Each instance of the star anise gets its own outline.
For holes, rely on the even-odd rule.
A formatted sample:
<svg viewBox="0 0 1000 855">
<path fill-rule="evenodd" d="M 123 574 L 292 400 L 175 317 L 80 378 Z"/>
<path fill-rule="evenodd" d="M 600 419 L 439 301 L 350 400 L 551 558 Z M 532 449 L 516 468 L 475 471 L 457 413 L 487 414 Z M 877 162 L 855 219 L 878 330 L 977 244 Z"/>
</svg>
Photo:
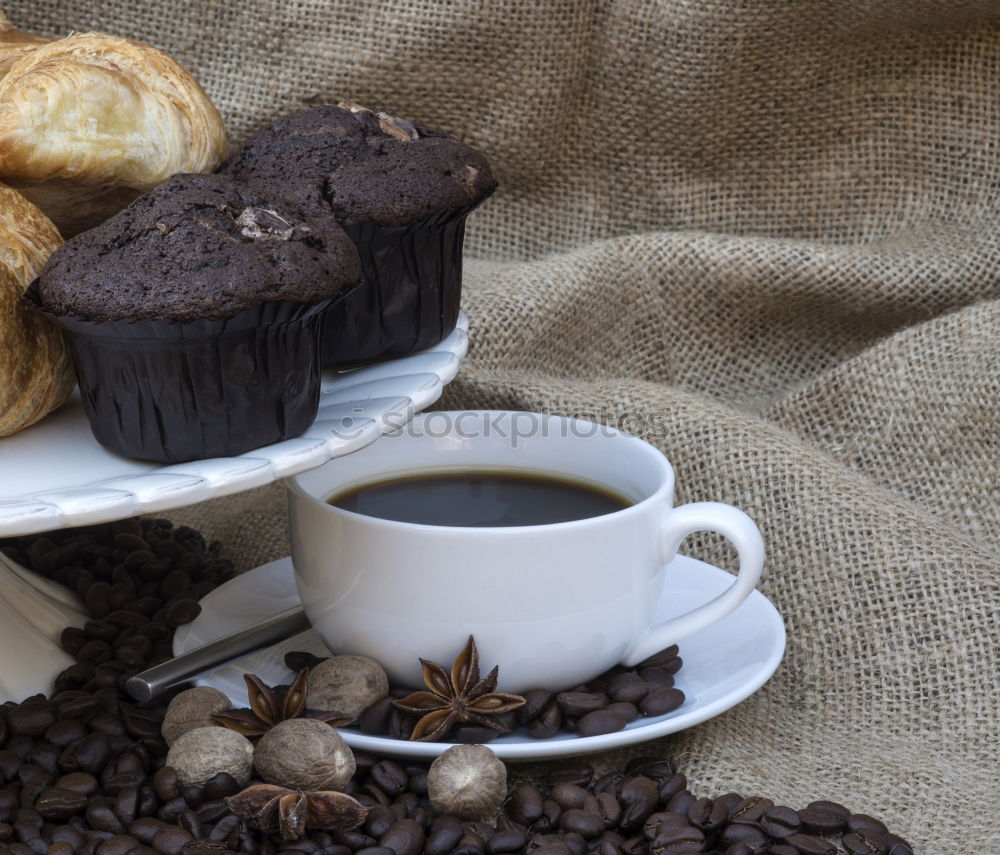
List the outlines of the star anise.
<svg viewBox="0 0 1000 855">
<path fill-rule="evenodd" d="M 424 681 L 429 691 L 417 691 L 393 703 L 400 710 L 421 715 L 409 739 L 415 741 L 437 741 L 457 723 L 476 723 L 506 734 L 510 729 L 496 716 L 518 708 L 525 703 L 525 698 L 516 695 L 495 692 L 498 676 L 497 666 L 484 678 L 480 679 L 478 652 L 472 635 L 452 665 L 450 675 L 442 666 L 421 658 Z"/>
<path fill-rule="evenodd" d="M 300 791 L 269 784 L 256 784 L 225 800 L 231 811 L 254 828 L 263 831 L 277 829 L 285 840 L 298 840 L 308 831 L 318 829 L 348 830 L 360 825 L 367 815 L 369 809 L 348 794 L 332 791 Z"/>
<path fill-rule="evenodd" d="M 351 717 L 338 711 L 323 711 L 306 709 L 307 683 L 309 669 L 302 669 L 289 687 L 268 687 L 257 675 L 245 674 L 250 708 L 238 708 L 230 709 L 212 716 L 216 722 L 249 737 L 260 736 L 281 721 L 302 717 L 320 720 L 336 727 L 351 721 Z"/>
</svg>

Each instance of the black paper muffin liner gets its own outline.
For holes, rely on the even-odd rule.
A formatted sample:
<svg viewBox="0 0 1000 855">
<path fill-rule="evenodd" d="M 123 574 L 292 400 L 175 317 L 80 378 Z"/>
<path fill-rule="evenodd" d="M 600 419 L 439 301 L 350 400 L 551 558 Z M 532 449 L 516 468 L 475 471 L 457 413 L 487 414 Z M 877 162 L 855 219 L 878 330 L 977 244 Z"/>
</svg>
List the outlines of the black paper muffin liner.
<svg viewBox="0 0 1000 855">
<path fill-rule="evenodd" d="M 302 434 L 317 415 L 321 380 L 320 349 L 324 314 L 334 301 L 303 303 L 284 301 L 265 302 L 227 319 L 184 322 L 161 320 L 92 321 L 78 315 L 53 315 L 41 306 L 36 282 L 25 293 L 27 304 L 67 332 L 85 411 L 96 439 L 103 446 L 124 456 L 166 463 L 236 455 Z"/>
<path fill-rule="evenodd" d="M 361 259 L 364 284 L 326 312 L 323 365 L 343 366 L 376 360 L 403 356 L 438 343 L 455 329 L 461 297 L 462 259 L 466 217 L 472 208 L 442 212 L 403 226 L 393 227 L 364 222 L 340 222 L 355 244 Z"/>
</svg>

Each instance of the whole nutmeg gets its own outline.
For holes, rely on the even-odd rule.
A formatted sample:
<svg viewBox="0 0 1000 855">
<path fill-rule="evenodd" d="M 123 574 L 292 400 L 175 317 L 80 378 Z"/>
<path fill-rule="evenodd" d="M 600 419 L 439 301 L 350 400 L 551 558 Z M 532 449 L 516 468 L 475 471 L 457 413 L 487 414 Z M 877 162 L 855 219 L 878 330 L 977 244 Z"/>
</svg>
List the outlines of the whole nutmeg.
<svg viewBox="0 0 1000 855">
<path fill-rule="evenodd" d="M 258 775 L 268 783 L 299 790 L 342 790 L 355 772 L 356 765 L 353 753 L 333 727 L 321 721 L 301 718 L 282 721 L 266 732 L 257 743 L 254 760 Z"/>
<path fill-rule="evenodd" d="M 446 750 L 434 760 L 427 774 L 427 784 L 428 796 L 435 811 L 440 814 L 451 814 L 464 819 L 479 820 L 487 818 L 503 804 L 507 793 L 507 778 L 506 767 L 487 746 L 470 744 L 454 746 Z"/>
<path fill-rule="evenodd" d="M 319 710 L 337 710 L 354 719 L 364 710 L 387 695 L 389 691 L 388 677 L 382 667 L 375 661 L 367 657 L 351 655 L 333 657 L 315 665 L 309 673 L 308 681 L 307 708 Z"/>
<path fill-rule="evenodd" d="M 209 726 L 191 730 L 177 738 L 168 751 L 165 764 L 175 769 L 180 783 L 184 786 L 201 785 L 218 773 L 225 772 L 232 776 L 241 787 L 246 785 L 250 779 L 253 767 L 254 747 L 247 738 L 227 728 L 216 726 Z"/>
<path fill-rule="evenodd" d="M 217 689 L 205 686 L 188 689 L 175 696 L 168 705 L 161 727 L 162 734 L 167 744 L 172 745 L 175 740 L 186 732 L 199 728 L 217 725 L 211 716 L 229 709 L 233 706 L 226 695 Z"/>
</svg>

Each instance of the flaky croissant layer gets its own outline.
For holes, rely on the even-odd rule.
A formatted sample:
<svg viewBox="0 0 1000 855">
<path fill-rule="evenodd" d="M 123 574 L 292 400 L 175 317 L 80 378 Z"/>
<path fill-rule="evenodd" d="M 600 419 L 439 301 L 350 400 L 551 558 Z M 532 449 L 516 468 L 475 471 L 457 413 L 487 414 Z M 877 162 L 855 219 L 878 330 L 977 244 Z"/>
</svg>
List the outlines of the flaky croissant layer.
<svg viewBox="0 0 1000 855">
<path fill-rule="evenodd" d="M 62 332 L 25 308 L 21 301 L 23 292 L 61 241 L 55 226 L 31 203 L 15 190 L 0 184 L 0 437 L 9 435 L 34 423 L 61 404 L 72 389 L 75 378 L 70 354 Z"/>
<path fill-rule="evenodd" d="M 20 190 L 49 216 L 67 237 L 95 224 L 177 172 L 211 172 L 227 155 L 227 143 L 221 115 L 196 80 L 177 62 L 159 50 L 136 41 L 90 32 L 40 44 L 17 55 L 0 83 L 0 178 Z"/>
</svg>

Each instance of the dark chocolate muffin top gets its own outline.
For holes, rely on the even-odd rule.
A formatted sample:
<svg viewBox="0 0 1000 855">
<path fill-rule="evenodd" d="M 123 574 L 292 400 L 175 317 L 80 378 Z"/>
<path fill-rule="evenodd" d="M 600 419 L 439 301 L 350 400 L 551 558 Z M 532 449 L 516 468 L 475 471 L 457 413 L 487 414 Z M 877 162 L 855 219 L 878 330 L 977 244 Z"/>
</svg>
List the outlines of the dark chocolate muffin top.
<svg viewBox="0 0 1000 855">
<path fill-rule="evenodd" d="M 287 116 L 257 133 L 241 150 L 220 167 L 219 172 L 244 181 L 253 182 L 268 192 L 281 192 L 311 208 L 317 205 L 343 222 L 370 222 L 386 226 L 403 225 L 439 212 L 469 210 L 489 196 L 497 186 L 487 162 L 478 151 L 443 132 L 344 101 L 338 106 L 325 105 Z"/>
<path fill-rule="evenodd" d="M 314 218 L 304 215 L 298 206 L 260 194 L 255 188 L 218 175 L 177 174 L 99 226 L 69 240 L 53 254 L 37 279 L 42 306 L 54 315 L 78 314 L 94 321 L 153 319 L 185 321 L 228 318 L 265 301 L 317 302 L 332 298 L 360 282 L 360 262 L 354 245 L 341 228 L 328 217 Z"/>
</svg>

